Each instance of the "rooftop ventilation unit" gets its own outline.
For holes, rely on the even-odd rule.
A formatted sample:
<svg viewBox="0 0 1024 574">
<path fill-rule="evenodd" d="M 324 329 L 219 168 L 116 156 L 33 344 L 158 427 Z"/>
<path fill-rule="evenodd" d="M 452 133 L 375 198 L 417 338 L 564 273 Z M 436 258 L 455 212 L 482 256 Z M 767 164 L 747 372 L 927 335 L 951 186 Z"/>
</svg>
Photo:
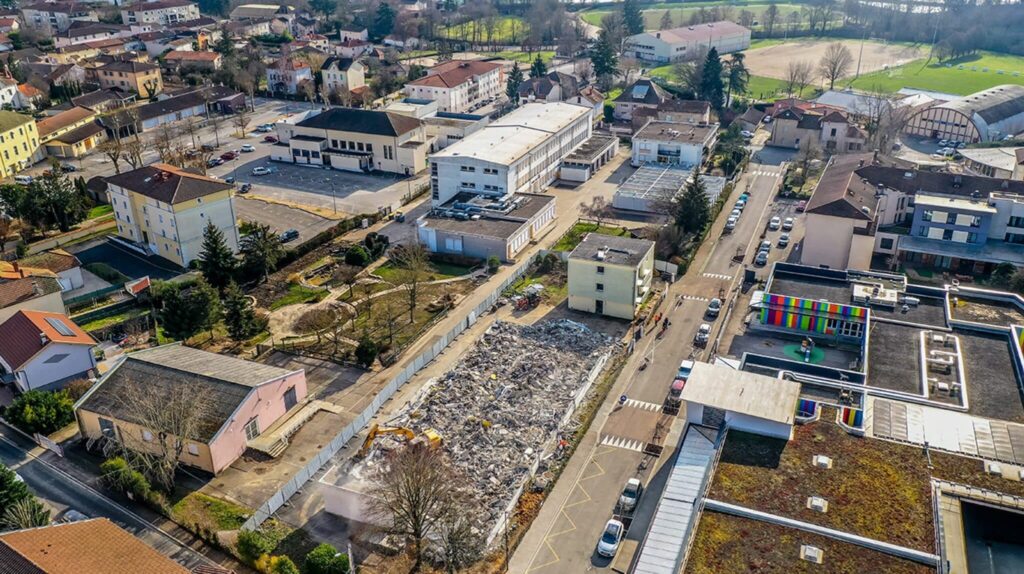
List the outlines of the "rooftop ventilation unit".
<svg viewBox="0 0 1024 574">
<path fill-rule="evenodd" d="M 1000 463 L 992 461 L 986 461 L 984 465 L 985 473 L 993 475 L 1002 475 L 1002 468 Z"/>
<path fill-rule="evenodd" d="M 823 557 L 824 553 L 821 549 L 814 546 L 806 545 L 801 545 L 800 550 L 800 559 L 817 564 L 821 564 L 823 561 Z"/>
<path fill-rule="evenodd" d="M 807 504 L 807 508 L 822 513 L 826 513 L 828 508 L 828 501 L 823 498 L 816 496 L 808 497 Z"/>
<path fill-rule="evenodd" d="M 812 461 L 814 465 L 819 468 L 831 469 L 833 465 L 833 461 L 830 457 L 823 455 L 814 455 Z"/>
</svg>

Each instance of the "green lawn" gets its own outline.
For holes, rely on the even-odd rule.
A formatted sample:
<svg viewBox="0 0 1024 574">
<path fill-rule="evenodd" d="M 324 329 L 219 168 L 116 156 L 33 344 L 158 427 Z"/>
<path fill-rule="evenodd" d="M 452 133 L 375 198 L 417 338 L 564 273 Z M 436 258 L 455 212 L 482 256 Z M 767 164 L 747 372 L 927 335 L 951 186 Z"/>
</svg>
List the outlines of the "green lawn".
<svg viewBox="0 0 1024 574">
<path fill-rule="evenodd" d="M 504 44 L 517 44 L 527 37 L 529 29 L 524 20 L 518 17 L 510 16 L 504 16 L 497 19 L 491 37 L 489 38 L 486 23 L 482 20 L 473 20 L 458 24 L 442 29 L 442 35 L 450 39 L 481 42 L 492 42 Z"/>
<path fill-rule="evenodd" d="M 271 303 L 270 308 L 271 311 L 293 304 L 317 302 L 325 298 L 329 292 L 327 289 L 311 289 L 298 284 L 291 284 L 286 294 Z"/>
<path fill-rule="evenodd" d="M 201 526 L 212 527 L 216 530 L 238 530 L 251 514 L 249 509 L 229 501 L 194 492 L 186 496 L 173 505 L 171 512 L 173 517 L 176 522 Z"/>
<path fill-rule="evenodd" d="M 130 278 L 108 264 L 103 262 L 92 262 L 84 265 L 84 268 L 104 280 L 113 284 L 121 284 L 130 280 Z"/>
<path fill-rule="evenodd" d="M 555 55 L 555 51 L 538 51 L 531 53 L 523 51 L 501 51 L 493 53 L 494 56 L 526 64 L 531 64 L 536 58 L 539 55 L 546 64 L 550 64 Z"/>
<path fill-rule="evenodd" d="M 85 331 L 95 331 L 147 315 L 151 311 L 147 307 L 134 307 L 120 313 L 78 325 Z"/>
<path fill-rule="evenodd" d="M 471 271 L 470 267 L 448 263 L 430 262 L 434 270 L 431 272 L 429 280 L 437 280 L 468 275 Z M 373 273 L 382 279 L 390 283 L 397 285 L 404 283 L 401 273 L 402 270 L 389 260 L 376 269 Z"/>
<path fill-rule="evenodd" d="M 606 103 L 613 103 L 616 98 L 623 92 L 623 88 L 614 88 L 609 91 L 606 95 L 605 100 Z"/>
<path fill-rule="evenodd" d="M 97 205 L 91 208 L 87 214 L 86 219 L 93 219 L 101 217 L 112 213 L 114 208 L 109 204 L 100 204 L 102 205 Z"/>
<path fill-rule="evenodd" d="M 647 7 L 642 11 L 645 19 L 645 29 L 650 30 L 657 30 L 661 28 L 661 20 L 666 9 L 670 12 L 675 27 L 688 25 L 691 15 L 702 8 L 707 9 L 714 6 L 722 7 L 726 6 L 732 9 L 731 20 L 737 20 L 741 10 L 749 10 L 754 13 L 755 19 L 759 21 L 763 20 L 763 13 L 770 3 L 761 1 L 751 2 L 731 2 L 725 5 L 721 2 L 687 2 L 683 8 L 677 3 L 663 4 L 657 4 Z M 779 16 L 775 29 L 782 29 L 785 25 L 785 17 L 792 12 L 800 12 L 801 8 L 800 4 L 778 3 Z M 598 9 L 585 12 L 582 17 L 587 22 L 596 26 L 601 26 L 601 19 L 611 11 L 607 9 Z M 801 25 L 806 27 L 806 19 L 802 19 Z M 754 26 L 755 30 L 761 26 Z"/>
<path fill-rule="evenodd" d="M 748 83 L 746 95 L 753 99 L 770 101 L 788 96 L 786 89 L 786 83 L 782 80 L 767 77 L 757 76 L 751 76 Z M 650 70 L 649 75 L 655 77 L 659 77 L 674 83 L 678 81 L 673 71 L 673 65 L 664 65 Z M 804 92 L 804 97 L 811 97 L 813 88 L 808 86 Z"/>
<path fill-rule="evenodd" d="M 911 62 L 904 65 L 863 75 L 850 84 L 857 89 L 887 92 L 895 92 L 904 87 L 938 91 L 960 95 L 965 95 L 1003 84 L 1015 84 L 1024 85 L 1024 57 L 987 52 L 941 63 L 933 62 L 927 65 L 924 59 Z"/>
<path fill-rule="evenodd" d="M 587 233 L 595 232 L 601 234 L 615 236 L 621 236 L 625 235 L 629 232 L 621 227 L 599 226 L 595 223 L 577 222 L 558 241 L 552 248 L 552 250 L 559 251 L 570 251 L 576 247 Z"/>
</svg>

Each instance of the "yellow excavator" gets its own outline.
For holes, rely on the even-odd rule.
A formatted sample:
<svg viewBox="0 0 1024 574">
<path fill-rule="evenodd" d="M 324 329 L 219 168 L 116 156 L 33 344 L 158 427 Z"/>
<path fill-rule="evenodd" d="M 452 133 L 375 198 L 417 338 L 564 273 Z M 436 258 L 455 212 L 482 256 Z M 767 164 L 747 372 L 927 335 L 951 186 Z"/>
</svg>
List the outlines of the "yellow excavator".
<svg viewBox="0 0 1024 574">
<path fill-rule="evenodd" d="M 416 446 L 428 446 L 431 448 L 438 448 L 443 442 L 440 435 L 435 429 L 429 428 L 424 430 L 421 435 L 417 436 L 413 430 L 405 427 L 391 427 L 381 426 L 374 422 L 357 456 L 364 457 L 368 454 L 373 443 L 378 436 L 388 434 L 394 434 L 402 436 L 406 439 L 407 445 Z"/>
</svg>

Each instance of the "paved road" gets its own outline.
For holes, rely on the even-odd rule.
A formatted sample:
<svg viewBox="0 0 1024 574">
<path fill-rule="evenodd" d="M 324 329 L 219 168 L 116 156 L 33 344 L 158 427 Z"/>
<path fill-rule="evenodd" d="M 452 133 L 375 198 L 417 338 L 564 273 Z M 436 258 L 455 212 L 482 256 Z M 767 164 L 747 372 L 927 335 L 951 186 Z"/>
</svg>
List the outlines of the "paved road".
<svg viewBox="0 0 1024 574">
<path fill-rule="evenodd" d="M 58 516 L 70 507 L 91 517 L 106 517 L 163 554 L 190 569 L 200 565 L 214 565 L 211 561 L 153 526 L 140 517 L 67 474 L 30 453 L 36 446 L 8 428 L 0 425 L 0 462 L 16 471 L 34 493 L 55 509 L 54 516 Z"/>
<path fill-rule="evenodd" d="M 730 209 L 724 210 L 711 230 L 713 240 L 703 245 L 687 275 L 671 287 L 659 311 L 667 313 L 672 326 L 661 340 L 651 333 L 642 338 L 610 396 L 627 395 L 625 406 L 605 405 L 538 518 L 513 557 L 510 572 L 548 574 L 608 569 L 613 562 L 597 555 L 594 547 L 606 521 L 611 517 L 619 494 L 628 477 L 639 477 L 646 485 L 663 481 L 661 466 L 672 456 L 668 451 L 658 460 L 641 452 L 648 442 L 671 444 L 668 435 L 682 431 L 683 412 L 678 418 L 662 414 L 661 407 L 680 361 L 688 357 L 704 358 L 709 351 L 694 348 L 691 342 L 699 324 L 706 321 L 720 324 L 724 318 L 713 321 L 704 316 L 707 301 L 720 293 L 731 294 L 742 278 L 743 266 L 731 261 L 737 250 L 748 251 L 755 247 L 774 207 L 770 200 L 781 179 L 779 166 L 752 164 L 734 189 L 729 205 L 744 191 L 750 191 L 751 199 L 734 233 L 720 235 Z M 657 488 L 653 488 L 643 500 L 626 538 L 640 544 L 657 502 Z M 651 358 L 647 368 L 639 370 L 645 357 Z"/>
</svg>

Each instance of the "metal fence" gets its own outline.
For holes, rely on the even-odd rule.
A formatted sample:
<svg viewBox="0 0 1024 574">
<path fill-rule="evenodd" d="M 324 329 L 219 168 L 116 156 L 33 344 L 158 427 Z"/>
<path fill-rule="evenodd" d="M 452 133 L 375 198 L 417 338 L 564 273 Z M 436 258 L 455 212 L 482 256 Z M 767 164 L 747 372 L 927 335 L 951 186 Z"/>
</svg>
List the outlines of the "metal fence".
<svg viewBox="0 0 1024 574">
<path fill-rule="evenodd" d="M 245 529 L 254 530 L 270 517 L 343 448 L 345 444 L 363 428 L 376 414 L 382 405 L 393 396 L 398 389 L 409 381 L 424 367 L 437 357 L 464 331 L 470 327 L 495 304 L 505 290 L 524 275 L 535 258 L 531 257 L 523 262 L 478 305 L 467 313 L 453 328 L 422 353 L 406 362 L 405 368 L 394 377 L 374 398 L 371 404 L 362 411 L 359 416 L 347 425 L 303 467 L 262 505 L 256 509 L 252 516 L 241 526 Z"/>
</svg>

